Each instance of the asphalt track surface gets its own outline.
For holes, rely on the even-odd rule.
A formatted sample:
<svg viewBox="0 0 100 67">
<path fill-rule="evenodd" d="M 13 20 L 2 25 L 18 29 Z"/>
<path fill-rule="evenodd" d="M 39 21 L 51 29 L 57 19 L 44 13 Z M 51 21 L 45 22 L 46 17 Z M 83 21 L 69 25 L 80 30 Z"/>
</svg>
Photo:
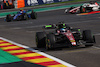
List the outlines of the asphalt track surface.
<svg viewBox="0 0 100 67">
<path fill-rule="evenodd" d="M 50 11 L 37 13 L 38 14 L 38 18 L 35 20 L 29 19 L 31 20 L 23 21 L 15 21 L 9 22 L 9 23 L 4 21 L 4 19 L 0 19 L 0 37 L 3 37 L 18 43 L 28 46 L 32 48 L 43 52 L 58 58 L 63 60 L 64 61 L 69 63 L 78 67 L 100 67 L 100 14 L 96 14 L 83 16 L 78 16 L 75 14 L 64 14 L 64 10 L 63 9 L 61 10 Z M 44 49 L 40 49 L 36 48 L 35 39 L 35 33 L 39 31 L 42 31 L 41 27 L 44 25 L 48 24 L 52 24 L 60 22 L 58 21 L 63 21 L 70 26 L 77 28 L 81 28 L 81 30 L 85 30 L 88 29 L 92 30 L 92 31 L 95 36 L 96 40 L 96 44 L 93 45 L 95 46 L 85 48 L 84 46 L 83 46 L 76 48 L 75 47 L 71 48 L 66 47 L 64 48 L 60 48 L 48 51 Z M 18 64 L 14 63 L 10 64 L 12 65 L 8 64 L 4 64 L 0 66 L 2 67 L 17 67 L 15 66 L 24 67 L 37 67 L 39 66 L 35 66 L 30 63 L 28 63 L 23 61 Z"/>
</svg>

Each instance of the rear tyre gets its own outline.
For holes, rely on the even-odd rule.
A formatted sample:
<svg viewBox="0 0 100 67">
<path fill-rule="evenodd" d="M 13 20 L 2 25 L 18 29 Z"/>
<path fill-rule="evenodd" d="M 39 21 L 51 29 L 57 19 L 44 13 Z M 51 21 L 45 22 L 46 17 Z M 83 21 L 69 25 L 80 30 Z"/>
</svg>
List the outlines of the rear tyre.
<svg viewBox="0 0 100 67">
<path fill-rule="evenodd" d="M 80 13 L 85 13 L 86 12 L 86 8 L 85 8 L 82 6 L 80 6 Z"/>
<path fill-rule="evenodd" d="M 55 42 L 55 35 L 53 34 L 48 34 L 46 40 L 46 49 L 48 50 L 54 48 Z"/>
<path fill-rule="evenodd" d="M 11 22 L 12 18 L 10 14 L 6 16 L 6 20 L 7 22 Z"/>
<path fill-rule="evenodd" d="M 32 11 L 31 14 L 30 14 L 32 19 L 36 19 L 37 17 L 37 13 Z"/>
<path fill-rule="evenodd" d="M 22 20 L 27 20 L 28 18 L 27 14 L 25 13 L 26 14 L 22 14 Z"/>
<path fill-rule="evenodd" d="M 83 31 L 83 40 L 86 41 L 87 44 L 85 46 L 93 46 L 93 44 L 91 44 L 91 43 L 95 43 L 95 36 L 92 35 L 91 30 L 85 30 Z M 89 44 L 90 43 L 90 44 Z"/>
<path fill-rule="evenodd" d="M 19 21 L 23 18 L 20 16 L 19 16 L 15 19 L 18 21 Z"/>
<path fill-rule="evenodd" d="M 36 42 L 37 48 L 40 48 L 45 47 L 45 43 L 46 45 L 45 40 L 46 34 L 43 32 L 37 32 L 36 35 Z"/>
</svg>

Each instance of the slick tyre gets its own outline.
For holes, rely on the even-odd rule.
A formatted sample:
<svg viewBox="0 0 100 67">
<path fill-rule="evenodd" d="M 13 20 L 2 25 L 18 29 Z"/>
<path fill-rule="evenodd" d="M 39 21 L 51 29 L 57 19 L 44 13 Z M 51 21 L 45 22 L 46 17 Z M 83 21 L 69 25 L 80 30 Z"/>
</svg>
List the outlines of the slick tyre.
<svg viewBox="0 0 100 67">
<path fill-rule="evenodd" d="M 84 30 L 83 33 L 83 40 L 87 42 L 85 43 L 94 43 L 95 41 L 95 37 L 92 35 L 91 30 Z M 94 44 L 87 44 L 89 45 L 84 45 L 87 46 L 92 46 Z"/>
<path fill-rule="evenodd" d="M 32 11 L 30 15 L 32 19 L 37 19 L 37 13 Z"/>
<path fill-rule="evenodd" d="M 48 50 L 54 48 L 55 42 L 56 42 L 55 39 L 56 41 L 55 36 L 54 34 L 47 34 L 46 43 L 46 49 Z"/>
<path fill-rule="evenodd" d="M 11 22 L 12 18 L 10 14 L 6 16 L 6 20 L 7 22 Z"/>
<path fill-rule="evenodd" d="M 15 19 L 18 21 L 19 21 L 23 18 L 20 16 L 19 16 Z"/>
<path fill-rule="evenodd" d="M 82 6 L 80 6 L 80 13 L 85 13 L 86 12 L 86 8 L 85 8 Z"/>
<path fill-rule="evenodd" d="M 45 47 L 45 43 L 46 45 L 45 40 L 46 34 L 43 32 L 37 32 L 36 35 L 36 42 L 37 48 L 41 48 Z"/>
<path fill-rule="evenodd" d="M 20 19 L 24 20 L 27 20 L 28 18 L 27 14 L 25 13 L 26 14 L 22 14 L 22 18 Z"/>
</svg>

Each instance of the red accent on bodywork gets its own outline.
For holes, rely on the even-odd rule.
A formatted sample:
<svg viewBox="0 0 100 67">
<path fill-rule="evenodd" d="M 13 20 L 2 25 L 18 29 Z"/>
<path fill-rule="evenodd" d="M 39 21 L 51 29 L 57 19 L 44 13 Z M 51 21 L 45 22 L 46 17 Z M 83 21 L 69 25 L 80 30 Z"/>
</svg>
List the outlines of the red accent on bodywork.
<svg viewBox="0 0 100 67">
<path fill-rule="evenodd" d="M 66 36 L 70 41 L 73 46 L 76 46 L 76 42 L 74 37 L 72 33 L 68 30 L 68 31 L 64 33 Z"/>
<path fill-rule="evenodd" d="M 69 11 L 70 12 L 74 13 L 81 7 L 77 7 Z"/>
<path fill-rule="evenodd" d="M 96 2 L 95 1 L 95 5 L 99 6 L 100 5 Z"/>
</svg>

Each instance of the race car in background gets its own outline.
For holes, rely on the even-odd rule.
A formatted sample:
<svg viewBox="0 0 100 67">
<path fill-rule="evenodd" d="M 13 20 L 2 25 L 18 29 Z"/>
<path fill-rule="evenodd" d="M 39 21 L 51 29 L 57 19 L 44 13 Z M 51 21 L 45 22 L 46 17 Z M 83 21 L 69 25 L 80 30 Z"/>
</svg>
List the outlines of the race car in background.
<svg viewBox="0 0 100 67">
<path fill-rule="evenodd" d="M 100 9 L 100 7 L 98 3 L 93 1 L 89 2 L 91 3 L 85 3 L 81 6 L 75 7 L 71 7 L 65 10 L 65 13 L 69 13 L 73 14 L 78 13 L 86 13 L 94 11 L 99 11 Z"/>
<path fill-rule="evenodd" d="M 60 47 L 65 47 L 70 46 L 71 47 L 76 46 L 76 47 L 81 45 L 85 45 L 86 47 L 89 46 L 93 46 L 93 45 L 95 42 L 95 37 L 92 33 L 91 30 L 83 30 L 81 33 L 80 28 L 74 28 L 70 27 L 67 25 L 63 23 L 59 23 L 57 24 L 52 24 L 46 25 L 42 28 L 45 29 L 49 29 L 47 30 L 52 29 L 54 30 L 52 31 L 45 32 L 47 31 L 40 32 L 36 32 L 36 42 L 37 48 L 44 48 L 48 50 L 49 49 Z"/>
<path fill-rule="evenodd" d="M 37 13 L 32 10 L 25 10 L 27 11 L 23 10 L 19 10 L 21 11 L 17 12 L 17 14 L 12 14 L 14 15 L 9 14 L 7 15 L 5 20 L 8 22 L 15 21 L 16 20 L 17 21 L 26 20 L 30 18 L 32 19 L 36 19 L 37 17 Z"/>
</svg>

